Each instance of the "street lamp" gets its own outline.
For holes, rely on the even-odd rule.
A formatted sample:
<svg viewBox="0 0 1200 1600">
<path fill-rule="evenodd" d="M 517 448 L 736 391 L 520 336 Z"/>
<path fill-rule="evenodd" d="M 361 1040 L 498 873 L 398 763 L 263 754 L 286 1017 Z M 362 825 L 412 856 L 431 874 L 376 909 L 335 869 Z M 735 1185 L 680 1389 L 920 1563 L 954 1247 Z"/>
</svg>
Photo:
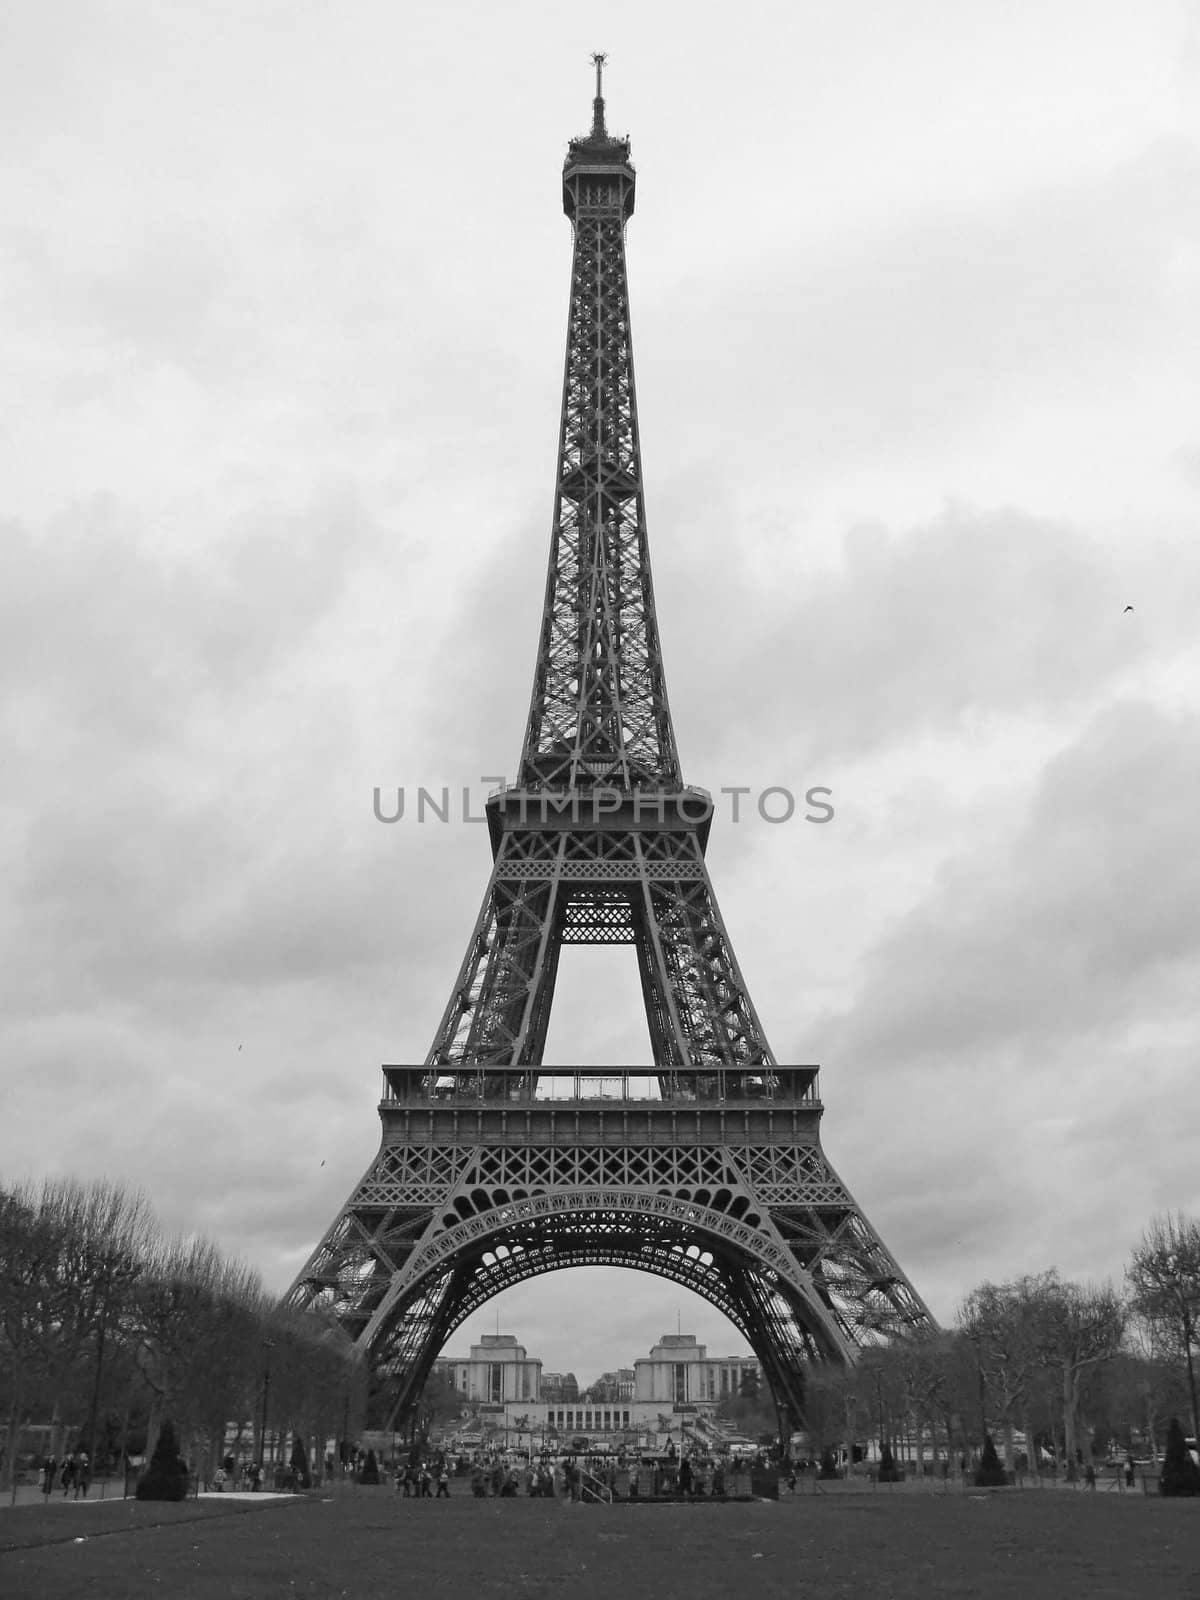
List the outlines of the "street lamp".
<svg viewBox="0 0 1200 1600">
<path fill-rule="evenodd" d="M 985 1378 L 982 1360 L 982 1337 L 977 1335 L 969 1335 L 976 1352 L 979 1404 L 980 1440 L 981 1462 L 983 1453 L 987 1445 L 986 1400 Z"/>
<path fill-rule="evenodd" d="M 883 1428 L 883 1418 L 881 1376 L 877 1367 L 874 1374 L 877 1397 L 877 1422 L 878 1442 L 877 1449 L 878 1457 L 881 1463 L 884 1443 Z"/>
<path fill-rule="evenodd" d="M 258 1457 L 258 1466 L 261 1474 L 264 1466 L 266 1430 L 267 1425 L 270 1379 L 270 1352 L 273 1348 L 275 1341 L 266 1337 L 263 1341 L 263 1348 L 265 1352 L 260 1434 Z"/>
</svg>

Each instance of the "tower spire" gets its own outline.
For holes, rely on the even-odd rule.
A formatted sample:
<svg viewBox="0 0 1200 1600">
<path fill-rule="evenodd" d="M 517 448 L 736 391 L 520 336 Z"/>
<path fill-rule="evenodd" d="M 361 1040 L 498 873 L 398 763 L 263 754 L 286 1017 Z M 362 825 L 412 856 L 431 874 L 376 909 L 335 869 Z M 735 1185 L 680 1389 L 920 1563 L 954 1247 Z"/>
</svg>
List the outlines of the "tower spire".
<svg viewBox="0 0 1200 1600">
<path fill-rule="evenodd" d="M 606 52 L 593 52 L 592 59 L 596 68 L 596 89 L 593 105 L 593 123 L 591 133 L 593 139 L 607 138 L 605 119 L 605 108 L 602 89 L 602 71 L 607 59 Z"/>
</svg>

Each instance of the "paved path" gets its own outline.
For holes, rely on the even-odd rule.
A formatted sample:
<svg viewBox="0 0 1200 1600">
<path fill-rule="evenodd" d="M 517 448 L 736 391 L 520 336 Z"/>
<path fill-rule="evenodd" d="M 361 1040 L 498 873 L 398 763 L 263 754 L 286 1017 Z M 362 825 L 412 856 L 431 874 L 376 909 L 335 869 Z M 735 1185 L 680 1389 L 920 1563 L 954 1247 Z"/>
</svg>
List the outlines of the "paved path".
<svg viewBox="0 0 1200 1600">
<path fill-rule="evenodd" d="M 93 1482 L 86 1497 L 75 1498 L 73 1490 L 65 1496 L 60 1488 L 46 1497 L 39 1486 L 23 1484 L 17 1488 L 15 1505 L 19 1507 L 35 1505 L 61 1506 L 68 1512 L 73 1506 L 100 1503 L 121 1504 L 123 1499 L 121 1481 L 117 1480 Z M 265 1501 L 296 1498 L 292 1494 L 269 1491 L 227 1491 L 223 1492 L 209 1491 L 197 1495 L 189 1494 L 188 1499 Z M 0 1512 L 13 1506 L 12 1491 L 8 1489 L 0 1499 Z"/>
<path fill-rule="evenodd" d="M 44 1495 L 39 1485 L 28 1484 L 17 1486 L 15 1505 L 54 1504 L 67 1506 L 111 1500 L 120 1501 L 122 1497 L 121 1479 L 92 1481 L 86 1500 L 82 1495 L 77 1502 L 74 1497 L 74 1490 L 65 1496 L 61 1488 L 57 1488 L 48 1496 Z M 0 1510 L 8 1509 L 13 1503 L 13 1490 L 7 1489 L 0 1496 Z"/>
</svg>

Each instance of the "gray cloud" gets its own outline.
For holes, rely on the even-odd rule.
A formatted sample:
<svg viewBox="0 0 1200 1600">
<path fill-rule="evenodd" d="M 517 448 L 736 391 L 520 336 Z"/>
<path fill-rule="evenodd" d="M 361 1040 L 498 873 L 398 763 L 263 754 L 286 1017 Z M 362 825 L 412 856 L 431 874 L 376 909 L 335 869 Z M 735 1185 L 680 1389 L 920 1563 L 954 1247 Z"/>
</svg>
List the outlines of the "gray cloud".
<svg viewBox="0 0 1200 1600">
<path fill-rule="evenodd" d="M 787 568 L 785 580 L 773 584 L 726 552 L 729 506 L 718 496 L 707 513 L 670 496 L 661 521 L 688 528 L 687 553 L 674 543 L 664 552 L 667 667 L 679 721 L 707 746 L 707 761 L 730 772 L 785 759 L 793 771 L 814 772 L 921 739 L 962 736 L 987 719 L 1075 717 L 1140 669 L 1190 650 L 1195 605 L 1200 595 L 1200 568 L 1189 553 L 1151 530 L 1120 549 L 1080 528 L 1013 508 L 989 510 L 951 504 L 934 520 L 899 531 L 872 523 L 847 529 L 836 565 Z"/>
<path fill-rule="evenodd" d="M 1190 797 L 1200 773 L 1200 746 L 1193 719 L 1177 719 L 1146 703 L 1126 701 L 1103 710 L 1042 773 L 1029 805 L 996 840 L 950 858 L 927 893 L 865 954 L 846 1010 L 813 1018 L 809 1034 L 823 1060 L 834 1159 L 848 1149 L 851 1183 L 914 1275 L 924 1274 L 945 1307 L 951 1282 L 960 1282 L 958 1250 L 974 1241 L 1001 1272 L 1029 1257 L 1028 1208 L 1056 1198 L 1039 1229 L 1040 1247 L 1067 1270 L 1101 1275 L 1118 1270 L 1123 1229 L 1092 1204 L 1098 1180 L 1119 1175 L 1125 1217 L 1145 1215 L 1169 1192 L 1195 1203 L 1191 1121 L 1186 1113 L 1195 1040 L 1192 993 L 1200 936 L 1193 911 L 1200 898 Z M 933 1219 L 946 1194 L 955 1195 L 951 1218 Z M 911 1130 L 899 1143 L 889 1131 L 902 1126 Z"/>
<path fill-rule="evenodd" d="M 1200 901 L 1200 868 L 1190 847 L 1195 831 L 1190 798 L 1200 774 L 1200 743 L 1193 720 L 1174 719 L 1144 703 L 1128 702 L 1106 709 L 1044 770 L 1028 814 L 999 849 L 955 859 L 944 866 L 932 895 L 909 913 L 867 959 L 859 977 L 864 1003 L 836 1031 L 841 1048 L 906 1063 L 1012 1047 L 1042 1047 L 1066 1034 L 1081 1045 L 1147 1013 L 1160 1017 L 1189 1004 L 1186 974 L 1200 947 L 1195 907 Z"/>
<path fill-rule="evenodd" d="M 1057 183 L 1010 200 L 973 205 L 969 198 L 944 196 L 925 215 L 893 221 L 872 235 L 830 240 L 822 251 L 807 239 L 788 259 L 750 268 L 718 299 L 707 276 L 692 273 L 647 315 L 649 356 L 673 373 L 677 427 L 696 455 L 773 458 L 818 474 L 852 459 L 879 463 L 914 451 L 933 435 L 942 453 L 982 423 L 999 432 L 1015 401 L 1043 394 L 1051 403 L 1095 383 L 1120 382 L 1115 355 L 1133 348 L 1174 360 L 1172 274 L 1179 252 L 1195 243 L 1200 212 L 1200 151 L 1184 139 L 1163 139 L 1099 177 Z M 737 442 L 726 437 L 733 397 L 739 422 Z"/>
</svg>

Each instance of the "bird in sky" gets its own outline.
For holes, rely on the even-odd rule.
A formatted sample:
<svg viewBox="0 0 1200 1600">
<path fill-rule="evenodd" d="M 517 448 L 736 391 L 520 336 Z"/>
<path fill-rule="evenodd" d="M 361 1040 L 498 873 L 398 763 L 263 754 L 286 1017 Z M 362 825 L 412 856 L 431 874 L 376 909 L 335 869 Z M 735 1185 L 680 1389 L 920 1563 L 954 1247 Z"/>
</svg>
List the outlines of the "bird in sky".
<svg viewBox="0 0 1200 1600">
<path fill-rule="evenodd" d="M 238 1047 L 238 1051 L 241 1052 L 243 1048 L 243 1044 L 239 1044 Z"/>
<path fill-rule="evenodd" d="M 319 1165 L 323 1167 L 326 1163 L 324 1159 L 323 1159 Z"/>
<path fill-rule="evenodd" d="M 1131 605 L 1127 605 L 1124 609 L 1125 612 L 1132 612 L 1135 608 Z"/>
</svg>

